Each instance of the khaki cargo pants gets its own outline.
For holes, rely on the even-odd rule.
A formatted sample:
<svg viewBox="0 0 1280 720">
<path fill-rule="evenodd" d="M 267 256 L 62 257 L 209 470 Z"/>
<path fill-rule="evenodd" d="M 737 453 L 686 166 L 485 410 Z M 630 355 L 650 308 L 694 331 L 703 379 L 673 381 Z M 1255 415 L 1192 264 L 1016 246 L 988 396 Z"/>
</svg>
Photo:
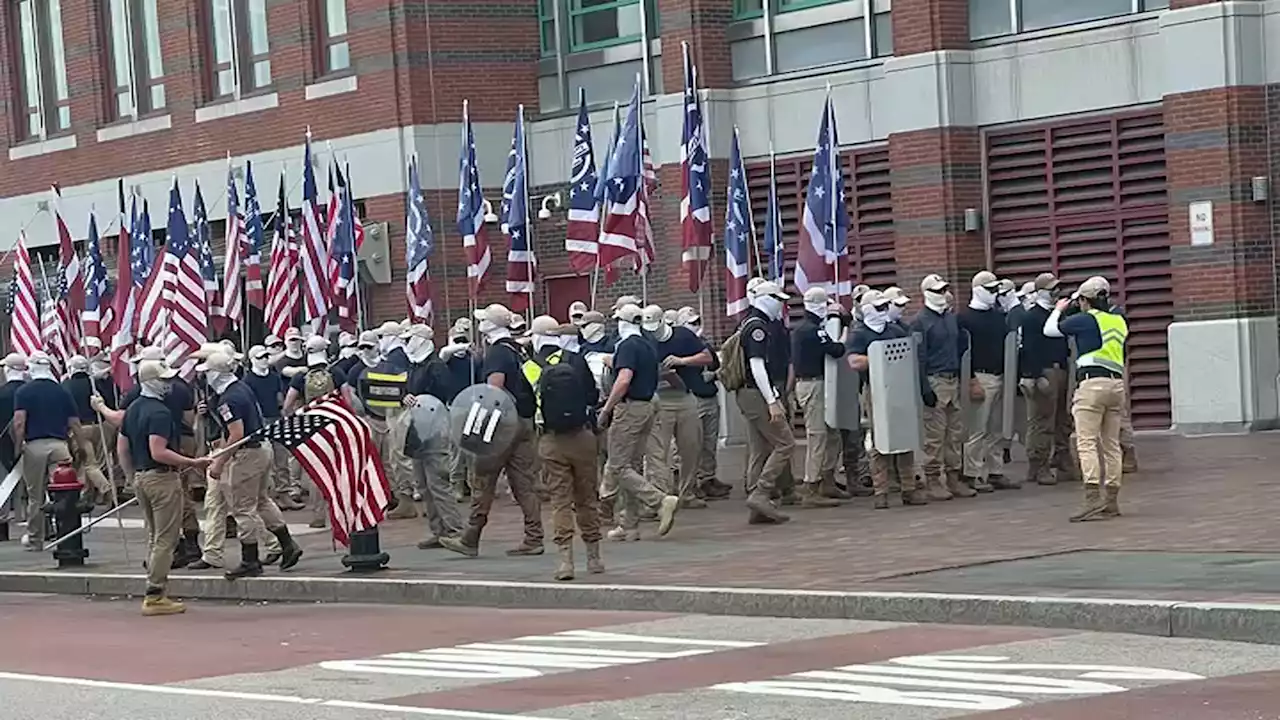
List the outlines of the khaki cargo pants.
<svg viewBox="0 0 1280 720">
<path fill-rule="evenodd" d="M 620 403 L 614 408 L 612 420 L 607 433 L 607 455 L 599 496 L 605 504 L 617 500 L 619 525 L 626 529 L 635 529 L 639 525 L 641 507 L 656 509 L 665 496 L 664 492 L 650 483 L 638 469 L 642 461 L 657 412 L 653 401 L 628 400 Z"/>
<path fill-rule="evenodd" d="M 544 432 L 539 441 L 539 454 L 546 476 L 552 509 L 553 541 L 559 547 L 571 546 L 575 533 L 575 524 L 585 543 L 598 543 L 601 539 L 600 499 L 598 493 L 597 454 L 597 440 L 595 434 L 586 427 L 563 433 Z"/>
<path fill-rule="evenodd" d="M 1047 368 L 1043 377 L 1020 380 L 1027 409 L 1027 433 L 1025 441 L 1029 465 L 1028 480 L 1033 481 L 1051 468 L 1064 472 L 1072 472 L 1074 468 L 1071 452 L 1072 419 L 1067 396 L 1068 378 L 1067 371 L 1060 368 Z"/>
<path fill-rule="evenodd" d="M 27 531 L 33 542 L 42 543 L 46 539 L 47 519 L 43 509 L 46 503 L 46 494 L 50 473 L 55 466 L 71 460 L 67 441 L 53 438 L 43 438 L 28 441 L 23 445 L 20 461 L 27 494 Z"/>
<path fill-rule="evenodd" d="M 133 479 L 133 487 L 142 512 L 150 548 L 147 569 L 147 588 L 165 590 L 173 558 L 181 534 L 184 506 L 187 498 L 178 471 L 167 470 L 144 470 L 136 472 Z"/>
<path fill-rule="evenodd" d="M 696 398 L 688 392 L 668 389 L 658 391 L 653 401 L 656 410 L 653 426 L 647 441 L 645 475 L 650 483 L 667 494 L 676 495 L 685 500 L 695 496 L 697 462 L 702 446 L 702 430 Z M 672 449 L 673 439 L 680 459 L 678 483 L 674 478 L 676 470 Z"/>
<path fill-rule="evenodd" d="M 469 526 L 463 537 L 469 542 L 478 543 L 480 534 L 487 523 L 496 491 L 499 476 L 504 474 L 523 515 L 525 546 L 543 546 L 544 535 L 541 517 L 541 502 L 536 492 L 537 466 L 537 433 L 533 419 L 519 418 L 519 429 L 511 446 L 504 455 L 488 458 L 477 458 L 474 462 L 474 483 L 472 487 Z"/>
<path fill-rule="evenodd" d="M 826 422 L 825 401 L 825 383 L 822 378 L 796 381 L 796 396 L 803 416 L 806 434 L 806 448 L 804 478 L 803 482 L 808 485 L 816 485 L 825 480 L 834 481 L 835 472 L 839 461 L 841 448 L 841 436 L 838 430 L 829 427 Z"/>
<path fill-rule="evenodd" d="M 964 448 L 964 463 L 965 475 L 982 481 L 993 476 L 1003 476 L 1003 376 L 986 373 L 976 373 L 975 377 L 984 394 L 983 400 L 972 407 L 972 417 L 967 441 Z"/>
<path fill-rule="evenodd" d="M 229 487 L 232 513 L 237 525 L 238 539 L 241 544 L 256 544 L 263 533 L 285 527 L 283 516 L 272 498 L 270 471 L 272 456 L 270 449 L 266 444 L 251 448 L 242 448 L 236 451 L 223 468 L 221 480 Z"/>
<path fill-rule="evenodd" d="M 1072 407 L 1076 433 L 1076 443 L 1083 480 L 1086 485 L 1113 484 L 1118 487 L 1122 481 L 1122 454 L 1120 437 L 1126 398 L 1125 386 L 1123 379 L 1103 378 L 1086 378 L 1077 384 Z"/>
<path fill-rule="evenodd" d="M 873 406 L 870 385 L 866 385 L 862 392 L 862 405 L 867 414 L 866 450 L 874 494 L 878 497 L 888 495 L 892 486 L 897 485 L 903 495 L 919 490 L 915 474 L 915 454 L 911 452 L 884 454 L 875 449 L 873 434 L 874 430 Z"/>
<path fill-rule="evenodd" d="M 783 476 L 791 471 L 791 463 L 795 444 L 794 433 L 786 417 L 779 420 L 772 420 L 769 413 L 768 406 L 759 390 L 753 387 L 736 390 L 736 401 L 747 425 L 748 459 L 746 473 L 746 490 L 749 495 L 758 489 L 770 496 L 783 480 Z"/>
</svg>

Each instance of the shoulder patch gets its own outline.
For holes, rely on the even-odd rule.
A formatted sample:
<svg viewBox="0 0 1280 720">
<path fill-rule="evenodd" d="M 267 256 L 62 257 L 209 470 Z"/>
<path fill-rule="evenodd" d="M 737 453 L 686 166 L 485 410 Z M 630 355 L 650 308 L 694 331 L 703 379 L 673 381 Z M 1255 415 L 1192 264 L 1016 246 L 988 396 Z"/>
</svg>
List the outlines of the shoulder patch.
<svg viewBox="0 0 1280 720">
<path fill-rule="evenodd" d="M 230 423 L 233 419 L 233 414 L 229 404 L 224 404 L 219 407 L 219 413 L 223 420 Z"/>
<path fill-rule="evenodd" d="M 757 328 L 752 331 L 751 335 L 751 339 L 757 342 L 763 342 L 766 337 L 766 331 L 762 328 Z"/>
</svg>

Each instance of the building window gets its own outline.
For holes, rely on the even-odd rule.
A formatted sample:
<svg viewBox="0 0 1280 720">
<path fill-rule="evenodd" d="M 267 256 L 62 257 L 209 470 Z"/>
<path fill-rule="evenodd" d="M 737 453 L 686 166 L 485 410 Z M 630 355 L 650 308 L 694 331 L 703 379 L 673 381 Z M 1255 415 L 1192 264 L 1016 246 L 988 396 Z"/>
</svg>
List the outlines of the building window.
<svg viewBox="0 0 1280 720">
<path fill-rule="evenodd" d="M 569 10 L 571 31 L 570 51 L 580 51 L 639 41 L 642 33 L 641 3 L 637 0 L 569 0 Z"/>
<path fill-rule="evenodd" d="M 321 69 L 324 74 L 331 74 L 349 69 L 351 65 L 346 6 L 346 0 L 319 0 L 321 6 L 322 54 Z"/>
<path fill-rule="evenodd" d="M 271 83 L 271 72 L 268 41 L 266 0 L 209 0 L 210 18 L 210 47 L 212 58 L 212 95 L 216 98 L 235 97 L 268 87 Z"/>
<path fill-rule="evenodd" d="M 763 16 L 764 6 L 765 0 L 734 0 L 733 9 L 733 20 L 740 20 L 755 19 Z"/>
<path fill-rule="evenodd" d="M 555 13 L 555 0 L 538 0 L 538 11 L 541 55 L 546 56 L 553 56 L 557 53 L 558 47 Z"/>
<path fill-rule="evenodd" d="M 109 18 L 111 77 L 113 82 L 112 113 L 116 119 L 134 118 L 162 109 L 165 105 L 161 48 L 156 0 L 109 0 Z"/>
<path fill-rule="evenodd" d="M 842 2 L 845 0 L 777 0 L 777 13 L 785 12 L 817 6 Z"/>
<path fill-rule="evenodd" d="M 968 0 L 970 12 L 970 33 L 972 40 L 1039 30 L 1125 15 L 1132 13 L 1168 9 L 1170 0 L 1073 0 L 1067 3 L 1060 0 Z"/>
<path fill-rule="evenodd" d="M 19 132 L 24 139 L 38 138 L 68 130 L 70 126 L 70 107 L 60 8 L 60 0 L 20 0 L 16 3 L 19 49 L 19 83 L 21 102 L 25 106 L 19 122 Z"/>
</svg>

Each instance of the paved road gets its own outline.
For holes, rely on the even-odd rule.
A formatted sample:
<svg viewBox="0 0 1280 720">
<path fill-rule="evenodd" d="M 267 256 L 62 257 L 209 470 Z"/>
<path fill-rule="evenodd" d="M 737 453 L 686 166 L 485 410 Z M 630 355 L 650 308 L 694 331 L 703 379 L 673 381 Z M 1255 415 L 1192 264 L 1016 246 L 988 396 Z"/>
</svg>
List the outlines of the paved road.
<svg viewBox="0 0 1280 720">
<path fill-rule="evenodd" d="M 1136 720 L 1269 720 L 1280 717 L 1280 653 L 1269 646 L 995 627 L 934 626 L 867 622 L 664 615 L 652 613 L 517 611 L 459 608 L 311 605 L 224 605 L 193 603 L 187 616 L 143 619 L 135 601 L 88 600 L 47 596 L 0 595 L 0 690 L 6 717 L 51 720 L 133 720 L 144 717 L 196 720 L 377 720 L 402 716 L 465 719 L 756 720 L 809 717 L 849 720 L 971 718 L 978 720 Z"/>
</svg>

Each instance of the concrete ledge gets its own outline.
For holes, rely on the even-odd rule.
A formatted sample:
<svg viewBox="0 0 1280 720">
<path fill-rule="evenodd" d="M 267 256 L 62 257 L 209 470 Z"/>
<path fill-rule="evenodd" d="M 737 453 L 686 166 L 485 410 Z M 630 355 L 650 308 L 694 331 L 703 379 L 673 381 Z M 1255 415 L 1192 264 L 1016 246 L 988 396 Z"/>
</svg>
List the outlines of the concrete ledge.
<svg viewBox="0 0 1280 720">
<path fill-rule="evenodd" d="M 526 609 L 564 609 L 642 611 L 702 614 L 1021 626 L 1280 644 L 1280 605 L 1213 603 L 1181 603 L 1173 601 L 915 593 L 817 591 L 764 589 L 407 579 L 386 575 L 375 577 L 272 577 L 230 582 L 218 577 L 175 576 L 169 587 L 174 596 L 217 601 L 330 602 L 506 607 Z M 0 572 L 0 592 L 117 596 L 137 595 L 145 585 L 142 575 L 46 572 Z"/>
</svg>

